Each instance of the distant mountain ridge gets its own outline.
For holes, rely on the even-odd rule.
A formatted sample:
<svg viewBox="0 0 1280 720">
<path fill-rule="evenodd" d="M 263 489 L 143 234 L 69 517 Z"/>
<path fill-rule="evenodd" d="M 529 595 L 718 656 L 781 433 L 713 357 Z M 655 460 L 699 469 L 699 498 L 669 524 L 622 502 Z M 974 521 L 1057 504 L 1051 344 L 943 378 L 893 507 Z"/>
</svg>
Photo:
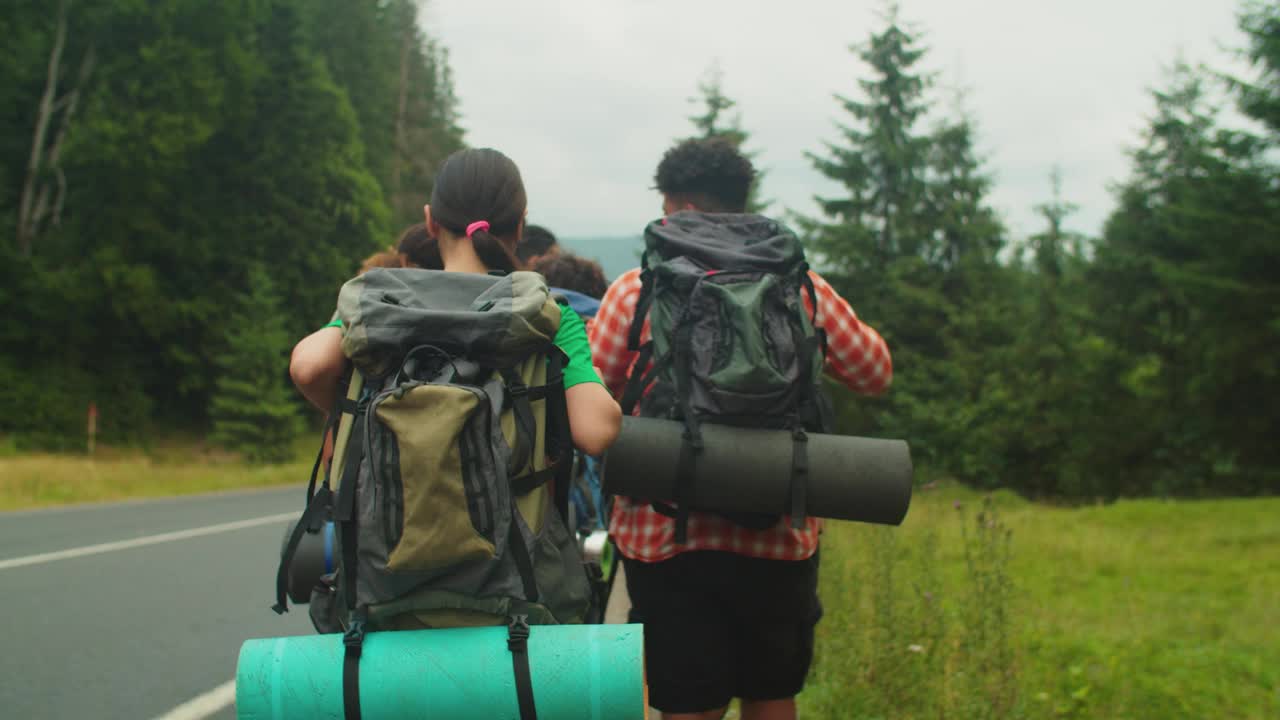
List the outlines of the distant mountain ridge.
<svg viewBox="0 0 1280 720">
<path fill-rule="evenodd" d="M 583 257 L 594 259 L 602 265 L 606 278 L 611 282 L 624 272 L 639 266 L 643 240 L 641 235 L 604 237 L 594 236 L 558 237 L 559 243 L 572 252 Z"/>
</svg>

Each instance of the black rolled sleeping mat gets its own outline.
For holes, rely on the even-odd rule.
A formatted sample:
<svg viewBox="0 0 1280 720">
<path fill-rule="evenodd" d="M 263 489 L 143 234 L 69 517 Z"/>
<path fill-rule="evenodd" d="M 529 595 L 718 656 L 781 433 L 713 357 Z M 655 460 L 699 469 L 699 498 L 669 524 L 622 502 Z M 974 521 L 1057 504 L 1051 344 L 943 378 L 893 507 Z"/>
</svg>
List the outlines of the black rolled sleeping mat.
<svg viewBox="0 0 1280 720">
<path fill-rule="evenodd" d="M 912 463 L 906 441 L 811 433 L 808 433 L 808 483 L 805 505 L 810 516 L 893 525 L 899 525 L 907 513 L 912 491 Z M 790 509 L 793 442 L 791 431 L 702 424 L 701 429 L 704 448 L 697 457 L 692 500 L 692 507 L 730 512 L 788 513 Z M 621 435 L 606 454 L 602 483 L 607 492 L 648 501 L 671 502 L 675 496 L 674 483 L 684 427 L 682 422 L 652 418 L 624 417 Z"/>
</svg>

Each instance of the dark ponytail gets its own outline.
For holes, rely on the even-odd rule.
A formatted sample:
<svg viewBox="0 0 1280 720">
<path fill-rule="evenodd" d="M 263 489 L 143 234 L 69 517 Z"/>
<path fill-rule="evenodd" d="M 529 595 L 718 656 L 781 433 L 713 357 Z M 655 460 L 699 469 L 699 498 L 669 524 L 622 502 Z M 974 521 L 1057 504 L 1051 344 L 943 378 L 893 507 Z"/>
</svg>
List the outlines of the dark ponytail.
<svg viewBox="0 0 1280 720">
<path fill-rule="evenodd" d="M 470 236 L 478 257 L 489 269 L 510 272 L 524 267 L 515 254 L 518 231 L 525 214 L 527 198 L 520 173 L 514 162 L 499 151 L 487 148 L 458 150 L 445 160 L 436 176 L 431 199 L 431 215 L 435 221 L 455 235 L 463 237 L 469 224 L 484 221 L 489 227 L 475 229 Z"/>
<path fill-rule="evenodd" d="M 510 272 L 523 268 L 523 264 L 519 260 L 512 249 L 509 249 L 503 241 L 487 230 L 477 230 L 470 236 L 477 255 L 484 264 L 491 270 Z"/>
</svg>

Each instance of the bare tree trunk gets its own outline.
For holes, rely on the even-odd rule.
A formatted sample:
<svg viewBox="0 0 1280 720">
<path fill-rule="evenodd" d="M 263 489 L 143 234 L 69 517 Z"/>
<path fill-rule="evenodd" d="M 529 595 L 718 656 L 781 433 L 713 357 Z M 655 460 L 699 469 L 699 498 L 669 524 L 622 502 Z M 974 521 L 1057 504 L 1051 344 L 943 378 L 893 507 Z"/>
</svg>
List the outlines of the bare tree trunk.
<svg viewBox="0 0 1280 720">
<path fill-rule="evenodd" d="M 35 187 L 41 168 L 41 158 L 44 153 L 45 139 L 54 109 L 54 99 L 57 93 L 57 80 L 61 58 L 65 43 L 68 0 L 60 0 L 54 45 L 49 58 L 45 90 L 40 101 L 26 176 L 20 201 L 17 231 L 17 242 L 20 253 L 29 258 L 34 230 L 32 219 Z"/>
<path fill-rule="evenodd" d="M 56 104 L 56 108 L 63 108 L 60 128 L 48 155 L 47 165 L 55 171 L 57 183 L 57 194 L 54 201 L 53 222 L 55 226 L 59 224 L 66 191 L 66 178 L 59 164 L 60 153 L 76 110 L 81 92 L 87 85 L 95 60 L 95 47 L 91 45 L 82 61 L 76 84 L 68 94 Z M 31 238 L 39 234 L 41 224 L 49 213 L 48 204 L 51 186 L 47 183 L 43 183 L 30 218 Z"/>
<path fill-rule="evenodd" d="M 395 130 L 395 146 L 393 154 L 393 167 L 392 192 L 393 204 L 398 204 L 401 196 L 402 188 L 402 172 L 403 156 L 407 152 L 406 121 L 408 90 L 410 71 L 411 44 L 414 37 L 414 24 L 406 21 L 402 44 L 400 64 L 398 103 Z"/>
</svg>

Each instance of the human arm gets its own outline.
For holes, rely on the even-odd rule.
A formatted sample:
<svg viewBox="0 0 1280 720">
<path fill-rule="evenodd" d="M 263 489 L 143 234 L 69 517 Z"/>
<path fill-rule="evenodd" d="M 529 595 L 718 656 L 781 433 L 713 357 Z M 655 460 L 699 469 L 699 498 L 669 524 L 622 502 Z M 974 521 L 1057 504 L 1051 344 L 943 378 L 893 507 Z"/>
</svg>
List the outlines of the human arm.
<svg viewBox="0 0 1280 720">
<path fill-rule="evenodd" d="M 316 331 L 299 341 L 292 351 L 289 369 L 293 382 L 306 399 L 321 410 L 327 412 L 332 409 L 335 402 L 338 383 L 345 368 L 346 359 L 341 350 L 342 328 L 331 325 Z"/>
<path fill-rule="evenodd" d="M 561 306 L 561 324 L 554 343 L 569 357 L 564 370 L 565 394 L 572 438 L 576 448 L 587 455 L 600 455 L 613 443 L 621 429 L 621 410 L 604 385 L 592 364 L 591 350 L 581 316 L 566 306 Z"/>
<path fill-rule="evenodd" d="M 813 283 L 818 305 L 817 325 L 825 331 L 827 338 L 825 372 L 855 392 L 867 395 L 882 395 L 891 384 L 893 373 L 892 361 L 887 345 L 879 333 L 858 318 L 848 303 L 819 275 L 811 271 L 809 275 Z M 807 307 L 812 309 L 807 292 L 804 299 Z"/>
</svg>

